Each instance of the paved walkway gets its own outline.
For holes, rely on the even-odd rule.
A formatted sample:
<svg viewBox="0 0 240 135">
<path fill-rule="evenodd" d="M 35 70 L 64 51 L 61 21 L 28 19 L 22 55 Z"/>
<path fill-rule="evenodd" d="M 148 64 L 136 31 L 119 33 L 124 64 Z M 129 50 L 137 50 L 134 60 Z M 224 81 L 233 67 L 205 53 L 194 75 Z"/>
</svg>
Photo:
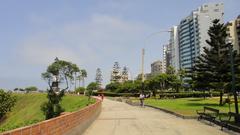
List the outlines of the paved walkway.
<svg viewBox="0 0 240 135">
<path fill-rule="evenodd" d="M 161 135 L 218 135 L 223 135 L 228 134 L 221 131 L 219 126 L 211 126 L 203 123 L 196 120 L 185 120 L 161 111 L 153 109 L 147 107 L 143 108 L 135 106 L 131 106 L 125 103 L 118 102 L 109 100 L 108 99 L 104 99 L 102 111 L 98 119 L 94 121 L 92 125 L 85 131 L 84 135 Z"/>
</svg>

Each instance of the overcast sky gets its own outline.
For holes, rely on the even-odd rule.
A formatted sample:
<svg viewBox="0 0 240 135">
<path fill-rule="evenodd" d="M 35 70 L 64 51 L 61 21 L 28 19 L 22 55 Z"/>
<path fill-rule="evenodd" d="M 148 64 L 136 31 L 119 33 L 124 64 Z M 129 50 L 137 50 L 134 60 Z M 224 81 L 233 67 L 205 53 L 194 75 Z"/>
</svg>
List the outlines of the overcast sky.
<svg viewBox="0 0 240 135">
<path fill-rule="evenodd" d="M 81 68 L 87 70 L 88 74 L 87 83 L 94 81 L 96 68 L 101 68 L 103 73 L 104 84 L 108 83 L 110 78 L 110 72 L 115 61 L 119 62 L 121 67 L 128 66 L 131 75 L 135 77 L 140 72 L 141 56 L 141 48 L 146 47 L 146 57 L 145 72 L 150 72 L 150 63 L 156 60 L 162 59 L 162 46 L 168 42 L 169 38 L 169 33 L 163 33 L 146 38 L 151 34 L 163 30 L 168 30 L 171 26 L 179 24 L 180 20 L 190 14 L 190 12 L 202 4 L 212 2 L 224 2 L 225 14 L 224 16 L 225 22 L 235 18 L 240 14 L 240 0 L 225 0 L 221 1 L 217 0 L 126 0 L 32 0 L 2 0 L 0 3 L 0 67 L 0 88 L 11 89 L 18 87 L 24 87 L 33 85 L 43 89 L 47 89 L 47 84 L 41 78 L 41 73 L 45 71 L 48 65 L 53 62 L 55 57 L 75 63 Z"/>
</svg>

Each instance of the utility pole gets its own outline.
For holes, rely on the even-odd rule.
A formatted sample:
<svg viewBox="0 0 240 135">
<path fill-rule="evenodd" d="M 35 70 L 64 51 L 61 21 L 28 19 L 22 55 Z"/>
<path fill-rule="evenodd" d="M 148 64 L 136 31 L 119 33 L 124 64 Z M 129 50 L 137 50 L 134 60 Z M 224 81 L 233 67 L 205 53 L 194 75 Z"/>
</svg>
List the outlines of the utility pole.
<svg viewBox="0 0 240 135">
<path fill-rule="evenodd" d="M 145 49 L 143 47 L 142 52 L 142 75 L 141 73 L 142 79 L 141 77 L 143 83 L 145 79 L 144 76 L 144 61 Z"/>
<path fill-rule="evenodd" d="M 235 113 L 238 114 L 239 114 L 238 101 L 237 95 L 235 87 L 235 80 L 236 82 L 235 77 L 234 65 L 233 54 L 233 49 L 231 43 L 229 43 L 230 54 L 231 66 L 231 73 L 232 79 L 231 86 L 231 90 L 233 93 L 234 97 L 235 109 Z M 238 123 L 240 122 L 240 119 L 237 117 L 235 117 L 235 122 Z"/>
<path fill-rule="evenodd" d="M 141 77 L 142 81 L 142 94 L 144 91 L 144 79 L 145 81 L 144 74 L 144 59 L 145 51 L 143 47 L 142 52 L 142 75 L 141 73 L 142 79 Z"/>
<path fill-rule="evenodd" d="M 142 85 L 142 93 L 144 90 L 144 83 L 145 79 L 144 74 L 144 60 L 145 50 L 143 47 L 142 52 L 142 71 L 141 75 Z M 173 31 L 171 30 L 161 30 L 163 31 L 155 32 L 151 34 L 147 37 L 146 36 L 145 43 L 146 45 L 146 39 L 147 39 L 157 34 L 160 34 L 164 32 L 168 32 L 169 33 Z"/>
<path fill-rule="evenodd" d="M 236 96 L 238 96 L 235 88 L 235 84 L 236 82 L 235 77 L 234 64 L 233 51 L 232 40 L 231 38 L 227 38 L 226 41 L 229 48 L 230 57 L 231 71 L 231 75 L 232 79 L 231 84 L 231 92 L 232 92 L 234 97 L 235 113 L 238 114 L 239 114 L 238 101 L 238 97 Z M 239 117 L 235 117 L 235 121 L 236 123 L 240 123 L 240 119 Z"/>
</svg>

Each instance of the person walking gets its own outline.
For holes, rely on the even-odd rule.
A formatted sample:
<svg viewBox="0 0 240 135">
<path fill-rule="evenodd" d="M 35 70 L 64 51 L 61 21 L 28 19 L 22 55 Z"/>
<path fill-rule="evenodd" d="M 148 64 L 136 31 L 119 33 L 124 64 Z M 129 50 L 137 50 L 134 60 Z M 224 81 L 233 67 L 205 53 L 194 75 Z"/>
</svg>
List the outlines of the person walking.
<svg viewBox="0 0 240 135">
<path fill-rule="evenodd" d="M 139 97 L 140 101 L 140 106 L 143 107 L 144 107 L 144 99 L 145 97 L 143 93 L 141 93 Z"/>
<path fill-rule="evenodd" d="M 104 94 L 102 92 L 101 96 L 102 102 L 104 98 Z"/>
</svg>

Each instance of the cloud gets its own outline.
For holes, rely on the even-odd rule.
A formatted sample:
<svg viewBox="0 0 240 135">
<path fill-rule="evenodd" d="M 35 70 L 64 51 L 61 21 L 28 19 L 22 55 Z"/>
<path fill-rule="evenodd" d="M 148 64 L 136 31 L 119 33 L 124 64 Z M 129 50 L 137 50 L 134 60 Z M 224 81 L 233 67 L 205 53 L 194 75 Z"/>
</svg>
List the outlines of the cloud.
<svg viewBox="0 0 240 135">
<path fill-rule="evenodd" d="M 115 17 L 103 14 L 94 14 L 84 21 L 78 20 L 63 23 L 65 24 L 57 25 L 49 23 L 50 22 L 55 22 L 51 20 L 47 23 L 46 19 L 42 18 L 46 24 L 39 23 L 36 25 L 50 25 L 49 29 L 38 30 L 25 37 L 25 38 L 16 50 L 19 58 L 23 60 L 26 65 L 36 65 L 40 66 L 43 65 L 45 66 L 52 62 L 55 57 L 62 59 L 71 61 L 85 68 L 89 71 L 89 80 L 94 81 L 95 71 L 97 67 L 103 68 L 103 75 L 105 80 L 109 81 L 109 74 L 112 66 L 115 60 L 124 60 L 128 63 L 132 64 L 136 63 L 136 57 L 132 56 L 136 50 L 142 47 L 143 45 L 141 41 L 146 36 L 145 33 L 151 33 L 154 29 L 144 24 L 138 22 L 134 22 L 120 18 Z"/>
<path fill-rule="evenodd" d="M 30 41 L 28 42 L 27 42 L 21 47 L 21 51 L 19 51 L 20 56 L 22 56 L 24 60 L 30 64 L 39 65 L 45 65 L 53 61 L 54 58 L 58 57 L 62 59 L 73 61 L 77 61 L 78 60 L 78 56 L 75 51 L 70 48 L 64 46 L 53 44 L 49 42 L 39 41 Z"/>
<path fill-rule="evenodd" d="M 105 54 L 111 55 L 123 51 L 127 49 L 133 49 L 137 46 L 134 43 L 139 42 L 139 38 L 143 37 L 142 33 L 146 33 L 146 31 L 151 31 L 151 28 L 141 23 L 133 22 L 110 16 L 106 15 L 98 14 L 93 14 L 88 20 L 84 21 L 78 21 L 66 23 L 61 26 L 54 26 L 48 30 L 44 29 L 44 31 L 38 31 L 32 35 L 27 36 L 20 47 L 17 50 L 22 57 L 28 62 L 32 64 L 45 64 L 52 60 L 52 58 L 57 56 L 61 57 L 65 59 L 70 59 L 73 61 L 77 61 L 81 58 L 88 59 L 81 63 L 83 64 L 87 61 L 95 60 L 101 58 L 101 55 Z M 42 59 L 35 59 L 40 58 Z"/>
</svg>

